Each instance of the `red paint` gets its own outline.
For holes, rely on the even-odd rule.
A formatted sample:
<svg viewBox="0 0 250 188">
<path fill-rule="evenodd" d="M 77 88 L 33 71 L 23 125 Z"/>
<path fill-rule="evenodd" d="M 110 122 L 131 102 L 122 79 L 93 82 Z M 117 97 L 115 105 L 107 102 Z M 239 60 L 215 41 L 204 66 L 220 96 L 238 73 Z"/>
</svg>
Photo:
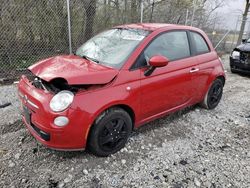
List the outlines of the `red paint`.
<svg viewBox="0 0 250 188">
<path fill-rule="evenodd" d="M 29 67 L 29 71 L 30 70 L 36 75 L 42 79 L 48 82 L 54 78 L 58 77 L 65 78 L 68 82 L 68 83 L 73 85 L 78 84 L 104 84 L 109 82 L 117 75 L 119 71 L 90 61 L 77 56 L 71 55 L 63 56 L 58 56 L 41 61 Z"/>
<path fill-rule="evenodd" d="M 105 110 L 113 106 L 118 106 L 130 108 L 134 114 L 134 126 L 138 127 L 143 124 L 154 119 L 194 104 L 201 102 L 212 82 L 219 76 L 225 77 L 223 68 L 217 54 L 213 48 L 211 43 L 203 31 L 193 27 L 164 24 L 131 24 L 117 27 L 146 29 L 152 31 L 134 51 L 124 64 L 122 68 L 118 70 L 99 65 L 93 62 L 72 55 L 68 56 L 60 56 L 42 61 L 30 67 L 31 71 L 42 79 L 48 81 L 56 77 L 62 77 L 66 79 L 69 84 L 96 84 L 111 83 L 101 88 L 76 93 L 74 100 L 70 107 L 63 112 L 55 113 L 49 108 L 49 103 L 53 95 L 35 87 L 23 75 L 18 86 L 19 91 L 40 108 L 36 109 L 22 99 L 22 103 L 28 106 L 32 111 L 31 121 L 40 129 L 51 134 L 51 141 L 45 141 L 38 136 L 30 126 L 28 128 L 32 134 L 41 142 L 45 145 L 52 148 L 68 150 L 85 148 L 87 140 L 88 132 L 96 118 Z M 146 67 L 134 70 L 130 70 L 138 56 L 142 51 L 157 35 L 170 30 L 189 30 L 199 32 L 205 39 L 212 52 L 169 62 L 165 59 L 163 64 L 167 64 L 166 66 L 158 68 L 149 76 L 144 75 Z M 62 128 L 57 127 L 53 124 L 54 118 L 60 115 L 68 116 L 70 121 L 68 125 Z M 189 71 L 191 70 L 200 70 L 196 72 Z"/>
<path fill-rule="evenodd" d="M 167 65 L 169 61 L 166 57 L 158 55 L 154 56 L 150 59 L 149 64 L 154 67 L 162 67 Z"/>
</svg>

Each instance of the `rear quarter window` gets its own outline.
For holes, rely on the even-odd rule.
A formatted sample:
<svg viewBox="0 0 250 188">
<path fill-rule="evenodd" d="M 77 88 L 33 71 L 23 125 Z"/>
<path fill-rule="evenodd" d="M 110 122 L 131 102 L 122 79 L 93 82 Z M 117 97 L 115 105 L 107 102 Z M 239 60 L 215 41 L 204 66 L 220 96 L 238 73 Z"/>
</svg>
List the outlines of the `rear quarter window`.
<svg viewBox="0 0 250 188">
<path fill-rule="evenodd" d="M 202 54 L 210 52 L 210 50 L 207 44 L 207 43 L 203 37 L 203 36 L 198 33 L 194 32 L 190 32 L 192 38 L 194 43 L 195 49 L 197 55 L 200 54 Z"/>
</svg>

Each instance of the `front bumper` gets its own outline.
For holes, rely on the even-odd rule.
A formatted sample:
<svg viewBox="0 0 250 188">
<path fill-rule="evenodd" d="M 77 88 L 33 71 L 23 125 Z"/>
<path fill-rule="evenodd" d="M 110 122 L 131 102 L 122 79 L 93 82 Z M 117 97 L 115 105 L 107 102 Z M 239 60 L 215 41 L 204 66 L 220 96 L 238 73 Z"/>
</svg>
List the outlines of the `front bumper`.
<svg viewBox="0 0 250 188">
<path fill-rule="evenodd" d="M 88 130 L 90 126 L 89 114 L 78 109 L 74 109 L 70 108 L 60 113 L 56 113 L 50 110 L 49 106 L 49 102 L 53 96 L 49 93 L 47 93 L 43 90 L 35 88 L 28 80 L 25 76 L 22 76 L 18 86 L 18 90 L 22 106 L 23 115 L 22 117 L 23 121 L 30 132 L 36 139 L 44 145 L 50 148 L 61 150 L 83 150 L 86 146 Z M 69 118 L 69 122 L 66 126 L 62 127 L 58 127 L 54 125 L 54 119 L 59 116 L 65 116 Z"/>
<path fill-rule="evenodd" d="M 245 73 L 250 74 L 250 62 L 246 62 L 248 63 L 242 61 L 238 59 L 233 59 L 231 56 L 230 59 L 230 67 L 232 71 L 241 73 Z"/>
</svg>

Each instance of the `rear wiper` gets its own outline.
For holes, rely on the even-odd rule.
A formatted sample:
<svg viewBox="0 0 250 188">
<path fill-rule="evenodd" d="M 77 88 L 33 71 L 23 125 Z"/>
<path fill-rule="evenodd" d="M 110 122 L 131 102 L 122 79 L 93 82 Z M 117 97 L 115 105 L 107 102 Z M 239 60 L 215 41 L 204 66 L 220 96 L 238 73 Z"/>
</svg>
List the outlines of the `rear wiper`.
<svg viewBox="0 0 250 188">
<path fill-rule="evenodd" d="M 85 55 L 80 56 L 85 59 L 93 61 L 97 63 L 100 63 L 97 59 L 91 58 Z"/>
</svg>

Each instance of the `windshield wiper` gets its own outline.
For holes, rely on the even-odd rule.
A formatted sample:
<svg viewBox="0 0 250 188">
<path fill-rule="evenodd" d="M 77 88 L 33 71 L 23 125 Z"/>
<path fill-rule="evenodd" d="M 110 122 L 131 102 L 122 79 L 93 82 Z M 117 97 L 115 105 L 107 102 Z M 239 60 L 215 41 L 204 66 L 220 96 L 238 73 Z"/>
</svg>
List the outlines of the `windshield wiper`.
<svg viewBox="0 0 250 188">
<path fill-rule="evenodd" d="M 97 63 L 99 63 L 101 62 L 96 59 L 89 57 L 85 55 L 80 56 L 85 59 L 93 61 Z"/>
</svg>

